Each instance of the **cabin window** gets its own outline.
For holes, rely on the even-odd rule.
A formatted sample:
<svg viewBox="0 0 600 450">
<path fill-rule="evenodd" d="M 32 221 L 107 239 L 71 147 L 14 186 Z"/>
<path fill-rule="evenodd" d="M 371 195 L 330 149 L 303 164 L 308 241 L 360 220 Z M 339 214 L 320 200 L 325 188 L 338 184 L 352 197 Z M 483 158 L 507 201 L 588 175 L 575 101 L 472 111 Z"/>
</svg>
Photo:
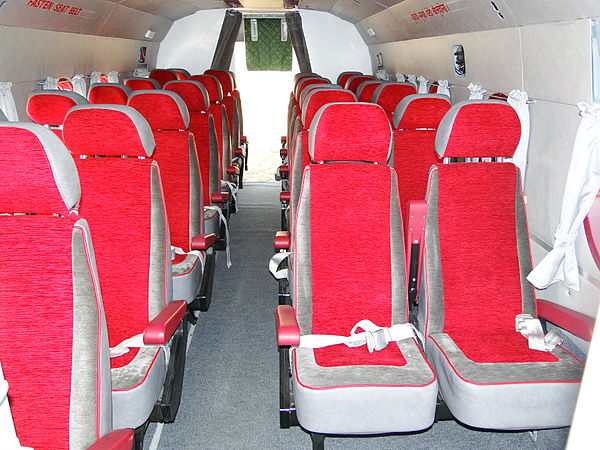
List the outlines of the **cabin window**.
<svg viewBox="0 0 600 450">
<path fill-rule="evenodd" d="M 454 71 L 457 76 L 462 77 L 466 77 L 466 68 L 464 50 L 462 45 L 454 45 L 452 48 L 453 59 L 454 63 Z"/>
<path fill-rule="evenodd" d="M 246 66 L 249 71 L 292 71 L 292 47 L 291 40 L 287 31 L 287 27 L 285 19 L 270 18 L 246 18 L 244 21 L 244 33 L 246 53 Z"/>
</svg>

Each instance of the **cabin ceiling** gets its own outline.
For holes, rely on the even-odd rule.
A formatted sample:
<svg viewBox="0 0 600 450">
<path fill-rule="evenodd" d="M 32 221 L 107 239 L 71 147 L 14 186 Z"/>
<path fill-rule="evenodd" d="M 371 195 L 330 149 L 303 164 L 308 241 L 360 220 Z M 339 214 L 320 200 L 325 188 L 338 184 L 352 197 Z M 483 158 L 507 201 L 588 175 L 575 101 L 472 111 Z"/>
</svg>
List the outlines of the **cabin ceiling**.
<svg viewBox="0 0 600 450">
<path fill-rule="evenodd" d="M 328 12 L 354 24 L 367 44 L 375 44 L 394 41 L 512 27 L 540 23 L 600 16 L 600 1 L 593 0 L 361 0 L 16 0 L 8 0 L 0 13 L 0 26 L 4 25 L 135 39 L 144 39 L 147 29 L 156 32 L 150 40 L 161 42 L 174 21 L 193 14 L 200 10 L 236 8 L 241 11 L 283 11 L 293 7 Z M 72 8 L 82 11 L 76 14 L 71 13 Z M 56 7 L 63 7 L 63 11 L 56 11 Z"/>
</svg>

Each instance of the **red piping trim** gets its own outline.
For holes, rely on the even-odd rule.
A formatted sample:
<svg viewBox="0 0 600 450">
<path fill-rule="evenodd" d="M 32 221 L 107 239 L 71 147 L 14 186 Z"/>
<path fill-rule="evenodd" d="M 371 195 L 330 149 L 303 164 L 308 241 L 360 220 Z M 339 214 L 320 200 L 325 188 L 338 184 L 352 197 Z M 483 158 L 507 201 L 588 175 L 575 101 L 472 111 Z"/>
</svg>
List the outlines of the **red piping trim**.
<svg viewBox="0 0 600 450">
<path fill-rule="evenodd" d="M 102 318 L 105 314 L 98 314 L 97 328 L 97 337 L 96 366 L 96 374 L 97 378 L 96 387 L 96 439 L 101 438 L 100 433 L 101 389 L 101 384 L 102 380 L 100 363 L 101 359 L 102 333 Z M 84 250 L 90 275 L 94 288 L 94 293 L 96 301 L 97 311 L 103 313 L 103 307 L 99 290 L 99 283 L 95 276 L 89 251 L 86 229 L 79 225 L 75 225 L 74 227 L 81 230 L 84 244 Z"/>
</svg>

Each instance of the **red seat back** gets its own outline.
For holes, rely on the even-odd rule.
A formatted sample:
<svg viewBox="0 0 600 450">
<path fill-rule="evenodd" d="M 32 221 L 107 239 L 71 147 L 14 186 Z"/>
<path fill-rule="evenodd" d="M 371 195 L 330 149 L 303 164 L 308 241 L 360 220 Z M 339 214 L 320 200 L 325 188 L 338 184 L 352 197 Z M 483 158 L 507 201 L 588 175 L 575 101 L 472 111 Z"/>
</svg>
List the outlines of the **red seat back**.
<svg viewBox="0 0 600 450">
<path fill-rule="evenodd" d="M 98 83 L 96 84 L 92 84 L 88 93 L 88 98 L 91 104 L 117 104 L 126 105 L 128 97 L 132 90 L 125 85 L 116 83 Z"/>
<path fill-rule="evenodd" d="M 161 85 L 155 79 L 149 78 L 134 77 L 130 78 L 125 78 L 123 83 L 133 91 L 138 90 L 161 89 Z"/>
<path fill-rule="evenodd" d="M 414 94 L 418 93 L 414 85 L 410 83 L 383 83 L 374 90 L 372 101 L 382 106 L 388 115 L 390 122 L 392 121 L 393 112 L 400 101 L 408 95 Z"/>
<path fill-rule="evenodd" d="M 162 88 L 167 82 L 172 81 L 179 79 L 177 72 L 171 70 L 163 69 L 155 69 L 150 73 L 149 78 L 155 79 L 159 83 Z"/>
</svg>

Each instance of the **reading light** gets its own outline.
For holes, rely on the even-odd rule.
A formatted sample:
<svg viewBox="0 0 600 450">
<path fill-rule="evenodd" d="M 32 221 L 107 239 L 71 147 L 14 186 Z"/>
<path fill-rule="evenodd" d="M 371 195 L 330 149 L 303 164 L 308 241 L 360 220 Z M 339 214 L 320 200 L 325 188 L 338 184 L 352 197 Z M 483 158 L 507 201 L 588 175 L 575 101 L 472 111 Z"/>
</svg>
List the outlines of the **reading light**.
<svg viewBox="0 0 600 450">
<path fill-rule="evenodd" d="M 148 39 L 152 39 L 155 35 L 155 32 L 151 30 L 147 30 L 144 36 Z"/>
</svg>

